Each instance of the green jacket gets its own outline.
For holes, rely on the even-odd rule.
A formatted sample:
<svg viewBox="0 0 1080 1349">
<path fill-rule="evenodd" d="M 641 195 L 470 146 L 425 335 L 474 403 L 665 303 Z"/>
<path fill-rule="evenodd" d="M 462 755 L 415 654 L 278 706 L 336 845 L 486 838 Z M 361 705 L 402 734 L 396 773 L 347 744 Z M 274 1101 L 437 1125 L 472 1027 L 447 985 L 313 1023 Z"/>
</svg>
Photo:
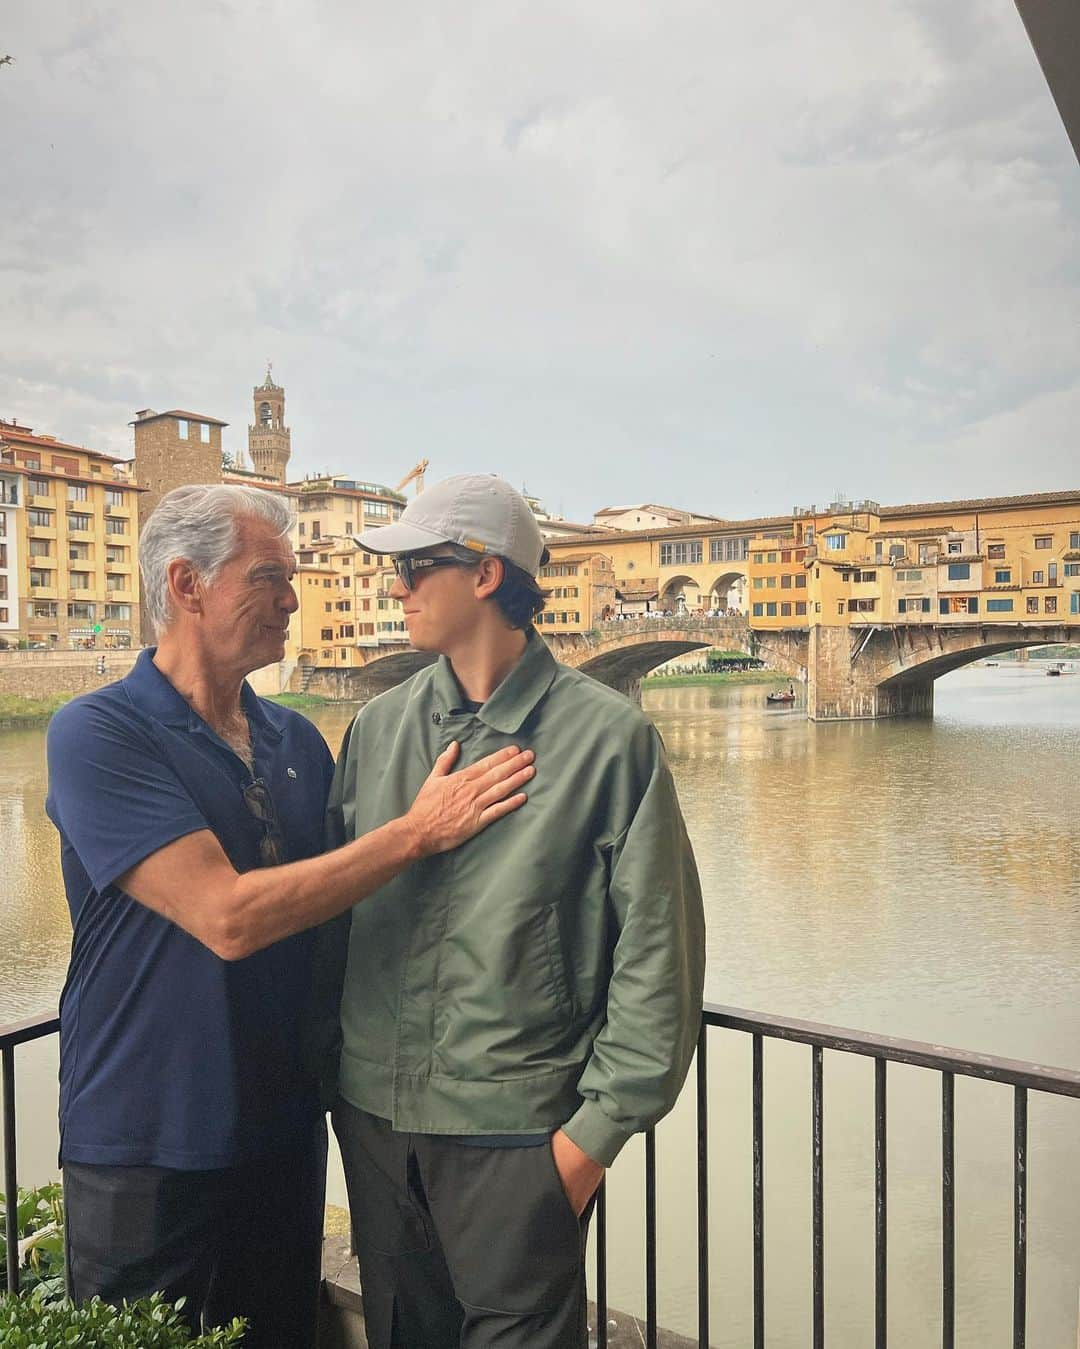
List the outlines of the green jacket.
<svg viewBox="0 0 1080 1349">
<path fill-rule="evenodd" d="M 660 738 L 648 720 L 620 694 L 556 662 L 539 636 L 531 632 L 523 659 L 476 714 L 462 708 L 462 693 L 445 658 L 365 706 L 354 721 L 337 767 L 330 803 L 331 843 L 349 840 L 406 812 L 437 755 L 454 739 L 461 741 L 463 765 L 511 743 L 536 751 L 536 773 L 524 806 L 457 850 L 418 863 L 353 909 L 341 1012 L 343 1039 L 339 1088 L 346 1100 L 411 1132 L 470 1135 L 530 1133 L 561 1127 L 593 1159 L 609 1165 L 630 1135 L 650 1126 L 672 1107 L 691 1061 L 699 1026 L 704 968 L 704 920 L 697 872 Z"/>
</svg>

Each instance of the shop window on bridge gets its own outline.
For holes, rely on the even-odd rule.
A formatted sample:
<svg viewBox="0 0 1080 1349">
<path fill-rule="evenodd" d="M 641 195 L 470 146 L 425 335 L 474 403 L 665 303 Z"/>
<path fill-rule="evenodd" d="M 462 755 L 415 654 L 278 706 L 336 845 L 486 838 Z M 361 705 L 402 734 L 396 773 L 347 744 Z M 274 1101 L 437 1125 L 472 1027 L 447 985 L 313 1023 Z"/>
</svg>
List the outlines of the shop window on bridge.
<svg viewBox="0 0 1080 1349">
<path fill-rule="evenodd" d="M 789 617 L 792 613 L 792 606 L 790 602 L 782 602 L 780 612 L 782 617 Z"/>
<path fill-rule="evenodd" d="M 776 602 L 768 602 L 766 605 L 766 616 L 773 617 L 777 615 L 777 606 Z"/>
<path fill-rule="evenodd" d="M 858 583 L 864 583 L 875 582 L 878 578 L 875 570 L 864 571 L 856 570 L 853 574 L 854 581 Z"/>
<path fill-rule="evenodd" d="M 752 607 L 752 617 L 759 617 L 763 616 L 763 604 L 759 602 L 760 603 L 754 603 Z"/>
<path fill-rule="evenodd" d="M 1057 614 L 1057 596 L 1046 596 L 1044 602 L 1044 612 L 1047 614 Z"/>
<path fill-rule="evenodd" d="M 1080 576 L 1080 563 L 1066 563 L 1064 566 L 1064 575 L 1067 577 L 1073 577 Z"/>
<path fill-rule="evenodd" d="M 321 640 L 326 641 L 333 641 L 333 629 L 332 628 L 322 628 L 320 631 Z"/>
<path fill-rule="evenodd" d="M 1005 568 L 1003 569 L 996 569 L 994 574 L 995 584 L 1009 584 L 1011 581 L 1011 569 Z"/>
<path fill-rule="evenodd" d="M 765 582 L 766 588 L 776 588 L 776 576 L 768 576 Z"/>
<path fill-rule="evenodd" d="M 791 574 L 781 574 L 781 589 L 791 589 L 793 586 L 793 578 Z"/>
<path fill-rule="evenodd" d="M 987 556 L 989 560 L 997 560 L 1004 559 L 1006 555 L 1005 543 L 992 543 L 987 545 Z"/>
<path fill-rule="evenodd" d="M 1037 585 L 1042 585 L 1045 581 L 1045 575 L 1042 569 L 1033 571 L 1032 576 L 1032 584 Z"/>
<path fill-rule="evenodd" d="M 948 565 L 948 580 L 966 580 L 970 579 L 970 564 L 966 563 L 952 563 Z"/>
<path fill-rule="evenodd" d="M 1080 614 L 1080 592 L 1072 592 L 1070 596 L 1070 613 L 1074 615 Z"/>
<path fill-rule="evenodd" d="M 1013 612 L 1014 606 L 1014 602 L 1012 598 L 992 598 L 987 600 L 986 607 L 988 613 L 1009 613 Z"/>
<path fill-rule="evenodd" d="M 853 613 L 870 613 L 875 611 L 877 603 L 876 599 L 852 599 L 848 601 L 848 612 Z"/>
<path fill-rule="evenodd" d="M 782 563 L 790 563 L 791 559 L 791 550 L 781 550 L 780 559 Z"/>
<path fill-rule="evenodd" d="M 806 580 L 806 573 L 798 573 L 795 578 L 795 588 L 806 588 L 807 581 Z"/>
<path fill-rule="evenodd" d="M 942 597 L 939 602 L 939 608 L 940 614 L 947 615 L 978 614 L 978 596 L 952 596 L 950 597 Z"/>
<path fill-rule="evenodd" d="M 931 608 L 930 599 L 926 597 L 909 597 L 898 600 L 898 612 L 901 614 L 922 612 L 929 613 Z"/>
<path fill-rule="evenodd" d="M 807 605 L 805 601 L 798 601 L 795 605 L 795 612 L 796 616 L 805 616 L 807 611 Z M 1080 596 L 1074 596 L 1074 599 L 1080 598 Z"/>
<path fill-rule="evenodd" d="M 767 552 L 766 559 L 767 564 L 775 564 L 777 561 L 777 554 L 774 550 L 773 552 Z"/>
<path fill-rule="evenodd" d="M 677 543 L 663 543 L 660 547 L 660 565 L 665 566 L 675 565 L 700 564 L 703 560 L 703 546 L 701 541 L 692 541 Z"/>
<path fill-rule="evenodd" d="M 1026 612 L 1029 614 L 1038 614 L 1038 596 L 1029 596 L 1026 600 Z"/>
</svg>

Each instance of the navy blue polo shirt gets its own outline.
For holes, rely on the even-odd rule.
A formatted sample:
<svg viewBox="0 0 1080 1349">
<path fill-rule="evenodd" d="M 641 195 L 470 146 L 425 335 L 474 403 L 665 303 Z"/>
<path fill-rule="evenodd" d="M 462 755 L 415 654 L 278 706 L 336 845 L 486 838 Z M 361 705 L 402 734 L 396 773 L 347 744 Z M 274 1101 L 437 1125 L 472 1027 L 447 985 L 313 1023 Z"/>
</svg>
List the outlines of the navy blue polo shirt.
<svg viewBox="0 0 1080 1349">
<path fill-rule="evenodd" d="M 152 649 L 143 651 L 127 678 L 71 702 L 54 716 L 48 730 L 48 814 L 60 832 L 62 869 L 74 931 L 69 971 L 61 999 L 60 1094 L 61 1160 L 202 1170 L 235 1165 L 295 1141 L 319 1114 L 316 1083 L 301 1046 L 311 997 L 314 932 L 300 933 L 238 962 L 224 962 L 201 943 L 118 888 L 115 880 L 154 851 L 189 833 L 209 828 L 240 873 L 258 867 L 262 827 L 246 808 L 242 793 L 252 776 L 240 758 L 195 714 L 154 664 Z M 251 729 L 256 775 L 266 781 L 279 815 L 289 862 L 323 851 L 325 807 L 333 768 L 331 755 L 317 728 L 297 713 L 258 698 L 245 683 L 241 698 Z"/>
</svg>

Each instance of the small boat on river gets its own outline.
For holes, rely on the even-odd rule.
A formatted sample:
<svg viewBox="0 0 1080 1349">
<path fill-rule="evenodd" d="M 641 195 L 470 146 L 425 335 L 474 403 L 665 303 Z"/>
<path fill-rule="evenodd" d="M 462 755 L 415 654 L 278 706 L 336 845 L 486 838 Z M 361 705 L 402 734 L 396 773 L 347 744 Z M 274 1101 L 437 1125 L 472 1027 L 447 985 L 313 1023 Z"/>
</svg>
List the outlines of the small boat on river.
<svg viewBox="0 0 1080 1349">
<path fill-rule="evenodd" d="M 796 696 L 792 687 L 787 691 L 776 691 L 766 695 L 766 702 L 771 705 L 784 704 L 793 704 L 796 700 Z"/>
</svg>

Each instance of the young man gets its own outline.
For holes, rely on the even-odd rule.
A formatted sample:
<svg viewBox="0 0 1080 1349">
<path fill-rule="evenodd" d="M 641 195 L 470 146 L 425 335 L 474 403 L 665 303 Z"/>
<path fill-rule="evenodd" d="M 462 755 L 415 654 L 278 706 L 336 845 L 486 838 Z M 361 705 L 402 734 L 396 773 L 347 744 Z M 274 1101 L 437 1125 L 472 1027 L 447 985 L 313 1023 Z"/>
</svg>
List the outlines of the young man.
<svg viewBox="0 0 1080 1349">
<path fill-rule="evenodd" d="M 549 1349 L 586 1345 L 584 1235 L 597 1185 L 627 1139 L 669 1111 L 684 1080 L 698 1033 L 704 962 L 704 924 L 696 869 L 659 736 L 625 697 L 556 662 L 532 625 L 544 601 L 534 579 L 545 549 L 528 503 L 498 478 L 466 475 L 437 485 L 412 501 L 398 522 L 363 536 L 364 547 L 392 556 L 412 645 L 439 655 L 436 663 L 367 705 L 355 720 L 338 764 L 329 806 L 333 842 L 353 838 L 398 814 L 422 778 L 423 764 L 455 740 L 466 763 L 512 743 L 534 750 L 539 765 L 526 808 L 447 858 L 427 858 L 385 885 L 353 912 L 341 1012 L 343 1043 L 335 1124 L 343 1155 L 361 1267 L 367 1332 L 372 1349 L 497 1345 Z"/>
<path fill-rule="evenodd" d="M 309 720 L 253 695 L 245 674 L 282 657 L 289 618 L 296 609 L 288 506 L 268 492 L 221 485 L 182 487 L 162 498 L 139 541 L 144 601 L 159 637 L 126 678 L 66 705 L 49 725 L 49 813 L 61 835 L 63 872 L 74 930 L 70 968 L 61 1001 L 60 1112 L 69 1287 L 73 1298 L 132 1299 L 162 1289 L 171 1301 L 182 1296 L 192 1330 L 246 1316 L 245 1349 L 313 1349 L 320 1269 L 326 1129 L 305 1031 L 312 996 L 314 925 L 341 913 L 419 858 L 456 844 L 524 801 L 517 789 L 533 774 L 524 755 L 450 775 L 453 753 L 440 763 L 399 817 L 335 853 L 323 853 L 325 803 L 333 767 L 325 742 Z"/>
</svg>

